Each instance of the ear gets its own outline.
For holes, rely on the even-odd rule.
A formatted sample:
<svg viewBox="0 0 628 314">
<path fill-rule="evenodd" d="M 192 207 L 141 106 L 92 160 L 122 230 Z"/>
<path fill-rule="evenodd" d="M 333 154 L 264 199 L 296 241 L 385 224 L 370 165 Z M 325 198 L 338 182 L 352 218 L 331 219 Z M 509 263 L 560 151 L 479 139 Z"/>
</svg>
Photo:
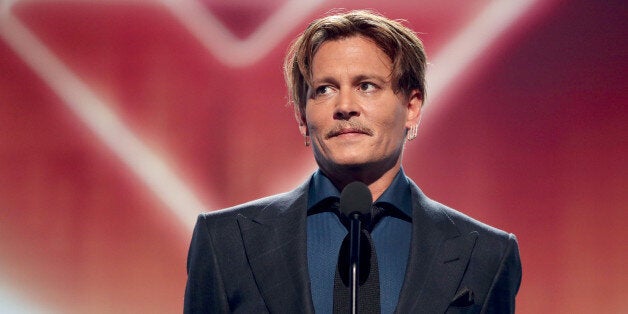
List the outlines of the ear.
<svg viewBox="0 0 628 314">
<path fill-rule="evenodd" d="M 304 137 L 309 136 L 309 132 L 307 126 L 304 109 L 303 110 L 298 106 L 294 106 L 295 116 L 296 120 L 297 120 L 300 132 Z"/>
<path fill-rule="evenodd" d="M 407 102 L 407 109 L 408 109 L 407 113 L 406 128 L 409 129 L 413 126 L 418 125 L 420 121 L 421 113 L 423 102 L 421 93 L 417 90 L 412 90 L 409 95 Z"/>
</svg>

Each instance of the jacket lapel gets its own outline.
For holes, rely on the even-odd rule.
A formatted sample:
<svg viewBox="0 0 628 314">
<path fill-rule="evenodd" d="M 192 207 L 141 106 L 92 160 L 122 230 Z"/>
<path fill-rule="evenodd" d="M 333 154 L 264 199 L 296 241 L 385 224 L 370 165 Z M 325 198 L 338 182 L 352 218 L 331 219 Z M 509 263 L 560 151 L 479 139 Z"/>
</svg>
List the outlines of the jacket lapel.
<svg viewBox="0 0 628 314">
<path fill-rule="evenodd" d="M 239 216 L 238 221 L 248 260 L 260 292 L 270 312 L 313 313 L 313 305 L 311 297 L 307 264 L 306 223 L 307 183 L 295 190 L 282 196 L 277 197 L 275 201 L 252 217 Z"/>
<path fill-rule="evenodd" d="M 397 313 L 444 313 L 453 298 L 464 273 L 477 237 L 477 233 L 461 234 L 458 229 L 444 211 L 441 205 L 428 199 L 413 182 L 413 225 L 411 250 L 406 273 L 397 308 Z"/>
</svg>

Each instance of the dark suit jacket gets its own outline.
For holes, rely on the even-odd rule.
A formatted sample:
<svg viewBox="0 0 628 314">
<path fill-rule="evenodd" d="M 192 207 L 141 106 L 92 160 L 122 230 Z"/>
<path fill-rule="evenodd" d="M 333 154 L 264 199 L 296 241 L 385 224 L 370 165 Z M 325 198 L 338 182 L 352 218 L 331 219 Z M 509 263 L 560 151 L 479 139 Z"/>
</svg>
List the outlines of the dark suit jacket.
<svg viewBox="0 0 628 314">
<path fill-rule="evenodd" d="M 185 294 L 184 313 L 314 313 L 309 283 L 306 237 L 306 214 L 308 182 L 290 192 L 269 197 L 227 209 L 199 215 L 193 235 L 187 262 L 188 278 Z M 411 251 L 397 309 L 397 313 L 508 313 L 514 311 L 515 296 L 521 282 L 521 265 L 515 236 L 484 224 L 428 198 L 412 182 L 413 218 Z"/>
</svg>

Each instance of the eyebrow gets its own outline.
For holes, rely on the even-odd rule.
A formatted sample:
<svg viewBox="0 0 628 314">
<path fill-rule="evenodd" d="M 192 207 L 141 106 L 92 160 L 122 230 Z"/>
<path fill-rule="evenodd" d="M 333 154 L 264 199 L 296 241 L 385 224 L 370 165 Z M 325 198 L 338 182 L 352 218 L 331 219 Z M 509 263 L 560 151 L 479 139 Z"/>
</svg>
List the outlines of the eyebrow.
<svg viewBox="0 0 628 314">
<path fill-rule="evenodd" d="M 382 77 L 381 75 L 371 74 L 360 74 L 355 76 L 351 78 L 352 83 L 354 84 L 365 81 L 370 81 L 374 80 L 380 83 L 388 83 L 391 81 L 392 73 L 386 77 Z M 325 76 L 318 79 L 312 79 L 312 85 L 318 85 L 322 83 L 327 83 L 338 84 L 338 80 L 331 76 Z"/>
<path fill-rule="evenodd" d="M 387 77 L 383 77 L 379 75 L 371 74 L 373 75 L 369 75 L 361 74 L 352 79 L 356 83 L 364 81 L 368 81 L 375 80 L 380 82 L 381 83 L 386 83 L 390 82 L 390 80 L 391 74 Z"/>
</svg>

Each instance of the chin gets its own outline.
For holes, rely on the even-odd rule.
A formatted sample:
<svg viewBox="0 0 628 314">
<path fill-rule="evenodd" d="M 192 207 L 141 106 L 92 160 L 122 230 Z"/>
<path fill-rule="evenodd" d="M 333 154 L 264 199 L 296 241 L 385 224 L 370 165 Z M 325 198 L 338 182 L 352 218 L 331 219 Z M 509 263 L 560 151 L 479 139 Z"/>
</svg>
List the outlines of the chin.
<svg viewBox="0 0 628 314">
<path fill-rule="evenodd" d="M 345 156 L 341 156 L 338 158 L 334 158 L 334 163 L 339 166 L 348 167 L 359 167 L 373 162 L 364 157 L 365 154 L 359 155 L 361 154 L 350 154 L 352 155 Z"/>
<path fill-rule="evenodd" d="M 365 167 L 369 164 L 364 158 L 323 158 L 317 161 L 318 164 L 331 171 L 335 171 L 343 169 L 344 170 L 357 170 L 361 169 Z"/>
<path fill-rule="evenodd" d="M 367 160 L 363 158 L 358 158 L 360 159 L 349 159 L 337 161 L 335 164 L 335 167 L 344 169 L 351 172 L 360 171 L 371 168 L 377 164 L 378 163 L 371 160 Z"/>
</svg>

